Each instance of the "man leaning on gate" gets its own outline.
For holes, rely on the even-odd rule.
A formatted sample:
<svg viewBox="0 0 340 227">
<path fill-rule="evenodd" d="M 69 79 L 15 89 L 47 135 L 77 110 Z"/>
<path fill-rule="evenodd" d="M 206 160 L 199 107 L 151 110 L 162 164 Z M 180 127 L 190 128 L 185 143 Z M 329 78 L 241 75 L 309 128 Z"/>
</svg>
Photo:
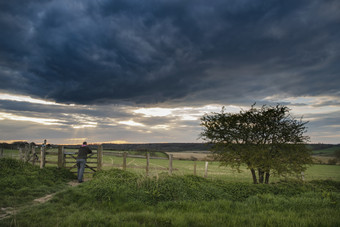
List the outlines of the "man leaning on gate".
<svg viewBox="0 0 340 227">
<path fill-rule="evenodd" d="M 83 142 L 83 145 L 79 148 L 78 153 L 77 159 L 78 175 L 78 182 L 81 183 L 83 182 L 83 176 L 86 163 L 87 155 L 93 152 L 92 151 L 87 145 L 87 142 Z"/>
</svg>

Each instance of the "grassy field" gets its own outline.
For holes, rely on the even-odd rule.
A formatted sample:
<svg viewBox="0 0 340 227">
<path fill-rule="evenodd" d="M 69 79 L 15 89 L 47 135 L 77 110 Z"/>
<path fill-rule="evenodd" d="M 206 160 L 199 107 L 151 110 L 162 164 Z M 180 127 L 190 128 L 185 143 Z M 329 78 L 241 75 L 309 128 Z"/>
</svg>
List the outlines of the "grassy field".
<svg viewBox="0 0 340 227">
<path fill-rule="evenodd" d="M 339 147 L 332 147 L 330 148 L 318 150 L 313 150 L 312 153 L 313 155 L 324 156 L 333 156 L 335 151 L 340 149 Z"/>
<path fill-rule="evenodd" d="M 164 174 L 152 178 L 133 172 L 114 169 L 96 173 L 92 180 L 74 187 L 64 186 L 50 201 L 40 204 L 32 204 L 26 201 L 16 206 L 14 214 L 0 220 L 0 226 L 340 226 L 340 220 L 338 216 L 340 212 L 340 181 L 325 180 L 311 181 L 303 183 L 298 181 L 284 181 L 266 185 L 256 185 L 246 182 L 239 182 L 217 179 L 208 179 L 196 176 L 179 174 L 171 177 Z M 37 172 L 31 179 L 39 179 L 39 172 L 44 170 L 13 160 L 2 159 L 0 165 L 0 173 L 8 173 L 0 175 L 0 183 L 5 180 L 16 182 L 19 187 L 25 187 L 29 182 L 20 183 L 22 178 L 33 170 Z M 67 179 L 66 175 L 55 172 L 43 176 L 44 181 L 63 182 Z M 17 200 L 21 198 L 24 200 L 27 194 L 32 195 L 35 189 L 28 186 L 25 193 L 15 195 Z M 18 191 L 8 184 L 2 184 L 2 188 L 9 194 Z M 46 188 L 52 188 L 56 185 L 45 185 Z M 7 200 L 6 206 L 10 206 L 10 200 Z M 9 170 L 16 174 L 8 175 Z M 34 184 L 41 185 L 39 180 Z M 316 168 L 315 172 L 323 170 Z"/>
<path fill-rule="evenodd" d="M 194 166 L 196 163 L 196 175 L 203 177 L 205 173 L 205 161 L 199 161 L 183 160 L 181 159 L 189 158 L 206 159 L 207 154 L 187 152 L 181 152 L 183 153 L 178 153 L 173 157 L 182 160 L 173 160 L 174 175 L 194 175 Z M 229 167 L 220 166 L 219 162 L 208 161 L 208 179 L 217 179 L 226 180 L 234 182 L 246 182 L 251 183 L 252 181 L 250 171 L 243 166 L 240 173 Z M 340 181 L 340 165 L 321 165 L 315 164 L 308 167 L 304 175 L 305 181 L 318 180 L 333 180 Z M 151 159 L 150 162 L 149 177 L 157 177 L 168 173 L 169 161 L 165 160 Z M 127 170 L 134 173 L 141 174 L 145 174 L 146 163 L 146 159 L 136 158 L 131 158 L 127 157 Z M 104 155 L 103 160 L 103 169 L 108 170 L 114 168 L 118 168 L 122 169 L 123 159 L 122 157 Z M 301 175 L 297 176 L 289 176 L 287 177 L 271 176 L 271 182 L 277 182 L 288 179 L 301 179 Z M 5 156 L 8 157 L 19 158 L 18 150 L 5 150 Z M 47 160 L 57 162 L 57 156 L 47 156 Z M 159 152 L 155 152 L 151 156 L 165 157 L 163 153 Z M 93 174 L 85 174 L 85 178 L 91 178 Z M 75 149 L 66 149 L 66 152 L 75 152 Z M 57 149 L 52 149 L 48 151 L 57 153 Z M 46 164 L 46 166 L 55 167 L 55 164 Z M 114 153 L 123 153 L 123 151 L 111 151 Z M 130 154 L 139 154 L 141 153 L 130 151 Z M 68 168 L 73 164 L 67 164 Z M 91 166 L 97 166 L 94 164 L 88 164 Z M 35 164 L 39 166 L 39 162 Z"/>
</svg>

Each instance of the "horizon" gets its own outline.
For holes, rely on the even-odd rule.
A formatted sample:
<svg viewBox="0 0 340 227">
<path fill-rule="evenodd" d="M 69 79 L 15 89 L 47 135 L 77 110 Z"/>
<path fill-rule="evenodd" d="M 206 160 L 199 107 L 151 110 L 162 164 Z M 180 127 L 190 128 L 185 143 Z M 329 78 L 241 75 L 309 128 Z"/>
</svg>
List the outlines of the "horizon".
<svg viewBox="0 0 340 227">
<path fill-rule="evenodd" d="M 340 18 L 340 1 L 303 0 L 299 1 L 288 0 L 283 2 L 219 0 L 211 2 L 202 1 L 137 1 L 129 0 L 114 2 L 104 0 L 100 1 L 54 0 L 48 2 L 24 1 L 19 4 L 12 0 L 0 4 L 0 28 L 2 32 L 0 40 L 0 141 L 26 140 L 38 142 L 42 137 L 54 144 L 77 144 L 85 140 L 89 142 L 114 141 L 124 143 L 167 143 L 175 141 L 182 143 L 202 142 L 199 136 L 202 131 L 199 119 L 205 114 L 220 112 L 224 105 L 227 112 L 233 113 L 248 109 L 252 104 L 273 106 L 280 104 L 290 107 L 292 116 L 308 121 L 306 135 L 310 137 L 310 143 L 338 144 L 340 140 L 340 34 L 338 30 Z"/>
<path fill-rule="evenodd" d="M 98 145 L 108 144 L 113 145 L 136 145 L 155 144 L 209 144 L 209 142 L 162 142 L 158 142 L 152 143 L 154 142 L 138 143 L 120 143 L 102 142 L 92 142 L 94 143 L 89 143 L 86 145 L 93 145 L 91 146 Z M 41 143 L 33 141 L 28 141 L 18 140 L 11 142 L 1 141 L 0 139 L 0 144 L 5 143 L 9 144 L 18 143 L 28 143 L 28 144 L 33 142 L 34 143 L 37 145 L 40 145 L 44 143 Z M 313 143 L 307 142 L 303 144 L 310 145 L 333 145 L 335 146 L 340 145 L 340 143 L 336 144 L 328 143 Z M 47 140 L 47 144 L 53 145 L 57 145 L 70 146 L 82 145 L 82 141 L 81 143 L 69 144 L 58 144 L 48 143 L 48 141 Z"/>
</svg>

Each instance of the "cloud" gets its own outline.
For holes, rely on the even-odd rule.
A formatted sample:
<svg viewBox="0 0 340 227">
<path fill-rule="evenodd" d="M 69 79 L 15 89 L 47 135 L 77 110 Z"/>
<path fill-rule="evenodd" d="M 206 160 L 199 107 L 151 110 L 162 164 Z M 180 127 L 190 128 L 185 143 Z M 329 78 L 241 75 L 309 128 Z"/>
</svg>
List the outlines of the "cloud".
<svg viewBox="0 0 340 227">
<path fill-rule="evenodd" d="M 340 64 L 339 1 L 333 0 L 324 1 L 312 0 L 295 1 L 291 0 L 282 1 L 220 0 L 208 2 L 204 0 L 152 0 L 148 1 L 126 0 L 111 1 L 107 0 L 34 0 L 15 0 L 0 2 L 0 112 L 8 115 L 0 116 L 0 125 L 3 138 L 10 139 L 40 138 L 47 136 L 57 143 L 73 138 L 90 139 L 101 142 L 120 140 L 135 142 L 149 141 L 156 142 L 195 142 L 200 132 L 199 117 L 205 113 L 220 111 L 221 105 L 227 105 L 232 112 L 248 108 L 252 103 L 272 105 L 279 103 L 292 107 L 294 116 L 304 116 L 309 122 L 313 141 L 317 142 L 328 141 L 334 142 L 339 134 L 337 126 L 340 95 Z M 52 118 L 57 125 L 42 125 Z M 23 120 L 19 121 L 10 120 L 12 115 Z"/>
<path fill-rule="evenodd" d="M 42 102 L 32 103 L 26 101 L 0 100 L 0 127 L 3 132 L 0 139 L 3 140 L 25 140 L 39 142 L 42 138 L 46 138 L 52 143 L 71 143 L 70 139 L 77 138 L 94 142 L 103 142 L 121 140 L 132 142 L 200 142 L 198 138 L 201 131 L 200 122 L 199 118 L 205 113 L 220 112 L 222 105 L 193 106 L 170 108 L 165 108 L 161 107 L 155 108 L 109 105 L 53 105 Z M 308 133 L 312 138 L 312 142 L 327 142 L 336 143 L 336 136 L 340 135 L 338 124 L 339 120 L 339 106 L 314 106 L 309 103 L 318 103 L 329 98 L 322 97 L 317 100 L 310 98 L 300 99 L 286 98 L 287 106 L 292 108 L 292 115 L 298 118 L 304 116 L 304 121 L 310 121 L 307 125 L 308 129 Z M 230 112 L 238 112 L 241 108 L 246 110 L 250 106 L 226 106 L 225 111 Z M 296 101 L 299 105 L 295 105 Z"/>
<path fill-rule="evenodd" d="M 91 104 L 106 103 L 127 103 L 148 104 L 184 102 L 205 102 L 227 100 L 231 102 L 249 102 L 249 98 L 259 99 L 275 93 L 288 94 L 294 96 L 334 94 L 339 98 L 339 49 L 338 16 L 336 9 L 340 9 L 340 4 L 336 1 L 287 1 L 283 2 L 253 1 L 155 1 L 141 2 L 132 0 L 122 1 L 54 1 L 19 1 L 9 1 L 1 4 L 0 28 L 2 32 L 0 40 L 0 90 L 32 95 L 65 103 Z"/>
</svg>

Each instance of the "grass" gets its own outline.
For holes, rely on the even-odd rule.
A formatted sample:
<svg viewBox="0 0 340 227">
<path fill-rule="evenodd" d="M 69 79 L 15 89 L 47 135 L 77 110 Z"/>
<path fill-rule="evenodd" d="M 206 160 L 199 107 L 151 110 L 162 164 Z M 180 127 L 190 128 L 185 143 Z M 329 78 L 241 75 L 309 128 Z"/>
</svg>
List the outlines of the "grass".
<svg viewBox="0 0 340 227">
<path fill-rule="evenodd" d="M 305 173 L 305 177 L 307 181 L 314 180 L 329 180 L 340 181 L 340 166 L 338 165 L 313 165 L 309 167 Z"/>
<path fill-rule="evenodd" d="M 229 167 L 220 166 L 218 162 L 209 161 L 208 168 L 208 179 L 220 179 L 235 182 L 244 182 L 251 183 L 252 181 L 250 171 L 244 167 L 242 168 L 240 173 Z M 315 164 L 308 167 L 304 174 L 306 181 L 315 180 L 330 179 L 340 181 L 340 165 L 323 165 Z M 194 163 L 196 163 L 196 175 L 204 177 L 205 171 L 205 161 L 177 160 L 173 160 L 173 167 L 174 169 L 173 174 L 178 175 L 189 175 L 194 174 Z M 165 160 L 151 159 L 150 164 L 149 177 L 156 177 L 168 173 L 169 161 Z M 129 158 L 128 156 L 127 161 L 128 171 L 140 174 L 145 174 L 146 163 L 146 159 L 136 158 Z M 121 157 L 110 156 L 104 155 L 103 160 L 103 169 L 108 170 L 114 168 L 122 168 L 123 158 Z M 5 150 L 6 156 L 19 157 L 18 151 L 12 150 Z M 273 182 L 277 182 L 287 179 L 286 177 L 281 177 L 272 175 L 270 181 Z M 57 162 L 57 155 L 52 156 L 48 155 L 46 160 Z M 292 179 L 302 178 L 300 176 L 289 176 L 288 179 Z M 160 152 L 152 155 L 153 156 L 165 156 Z M 73 152 L 78 151 L 75 149 L 66 149 L 67 152 Z M 130 151 L 129 154 L 140 154 L 141 152 Z M 92 178 L 92 174 L 85 174 L 85 178 Z M 57 153 L 57 149 L 50 149 L 49 152 Z M 49 167 L 55 167 L 55 164 L 45 164 Z M 121 153 L 124 151 L 113 151 L 112 152 Z M 88 164 L 91 166 L 97 166 L 94 164 Z M 72 166 L 72 164 L 67 164 L 67 166 Z M 39 166 L 39 162 L 35 164 Z"/>
<path fill-rule="evenodd" d="M 333 156 L 335 151 L 340 149 L 340 147 L 338 146 L 334 146 L 334 147 L 323 149 L 317 150 L 313 150 L 312 153 L 313 155 L 324 156 Z"/>
<path fill-rule="evenodd" d="M 0 207 L 21 207 L 20 212 L 0 221 L 0 226 L 340 226 L 340 220 L 338 216 L 340 212 L 340 165 L 311 165 L 305 173 L 305 182 L 293 180 L 295 178 L 272 177 L 270 185 L 252 185 L 250 172 L 245 167 L 240 174 L 228 167 L 220 167 L 217 162 L 209 162 L 208 178 L 203 178 L 205 165 L 205 161 L 196 161 L 197 169 L 197 176 L 193 176 L 194 161 L 174 160 L 173 166 L 174 170 L 173 176 L 168 176 L 168 160 L 150 159 L 150 177 L 145 176 L 146 159 L 127 158 L 128 171 L 122 171 L 116 167 L 121 166 L 123 161 L 122 157 L 103 156 L 104 170 L 95 174 L 91 180 L 71 189 L 64 184 L 75 177 L 66 170 L 57 170 L 53 164 L 47 164 L 47 168 L 41 169 L 37 166 L 10 159 L 0 159 Z M 58 191 L 52 200 L 47 203 L 31 206 L 30 202 L 35 198 Z M 17 153 L 10 150 L 5 151 L 5 155 L 17 157 Z M 49 156 L 49 160 L 56 161 L 57 156 Z"/>
<path fill-rule="evenodd" d="M 220 200 L 197 202 L 166 202 L 153 206 L 149 206 L 139 203 L 135 203 L 121 204 L 121 207 L 95 206 L 83 205 L 76 203 L 65 207 L 62 203 L 58 202 L 50 203 L 31 210 L 26 210 L 14 219 L 6 221 L 4 224 L 16 223 L 17 225 L 28 226 L 337 226 L 340 224 L 338 219 L 336 218 L 339 212 L 339 208 L 334 206 L 329 202 L 321 198 L 310 198 L 318 195 L 316 194 L 309 194 L 297 197 L 285 197 L 269 195 L 253 196 L 243 202 L 236 202 L 228 200 Z"/>
<path fill-rule="evenodd" d="M 218 162 L 209 162 L 208 167 L 208 179 L 221 179 L 236 182 L 252 182 L 250 171 L 244 167 L 242 168 L 240 173 L 229 167 L 220 166 Z M 340 182 L 340 165 L 316 165 L 316 164 L 308 167 L 304 174 L 306 181 L 321 179 L 332 179 Z M 180 160 L 173 160 L 173 166 L 174 170 L 173 174 L 178 175 L 188 175 L 194 173 L 194 161 Z M 168 170 L 160 170 L 156 168 L 168 168 L 169 164 L 169 160 L 160 160 L 150 159 L 150 167 L 153 167 L 157 169 L 151 169 L 149 173 L 150 176 L 156 176 L 168 173 Z M 127 158 L 128 169 L 126 170 L 136 173 L 145 173 L 146 159 Z M 114 157 L 104 157 L 104 169 L 107 170 L 121 166 L 123 162 L 123 158 L 119 157 Z M 196 161 L 196 172 L 197 176 L 204 176 L 205 172 L 205 161 Z M 270 181 L 276 182 L 287 179 L 284 177 L 272 176 Z M 294 179 L 302 176 L 291 176 L 287 178 Z"/>
<path fill-rule="evenodd" d="M 8 149 L 4 149 L 3 152 L 3 157 L 12 158 L 19 158 L 19 151 L 17 150 Z"/>
<path fill-rule="evenodd" d="M 77 187 L 58 193 L 52 200 L 44 204 L 26 209 L 14 216 L 5 220 L 0 221 L 0 225 L 9 226 L 13 225 L 24 226 L 340 226 L 338 215 L 340 211 L 340 182 L 332 181 L 313 181 L 306 183 L 294 181 L 286 181 L 268 185 L 255 185 L 247 183 L 210 179 L 194 176 L 161 176 L 157 179 L 126 171 L 111 169 L 113 170 L 99 172 L 95 175 L 92 181 L 86 182 Z"/>
<path fill-rule="evenodd" d="M 49 167 L 42 169 L 36 166 L 31 165 L 31 164 L 16 160 L 7 158 L 2 158 L 0 161 L 0 205 L 2 208 L 7 207 L 15 207 L 26 203 L 33 200 L 35 198 L 58 191 L 62 188 L 64 188 L 67 181 L 74 179 L 74 175 L 64 169 L 58 169 Z"/>
</svg>

